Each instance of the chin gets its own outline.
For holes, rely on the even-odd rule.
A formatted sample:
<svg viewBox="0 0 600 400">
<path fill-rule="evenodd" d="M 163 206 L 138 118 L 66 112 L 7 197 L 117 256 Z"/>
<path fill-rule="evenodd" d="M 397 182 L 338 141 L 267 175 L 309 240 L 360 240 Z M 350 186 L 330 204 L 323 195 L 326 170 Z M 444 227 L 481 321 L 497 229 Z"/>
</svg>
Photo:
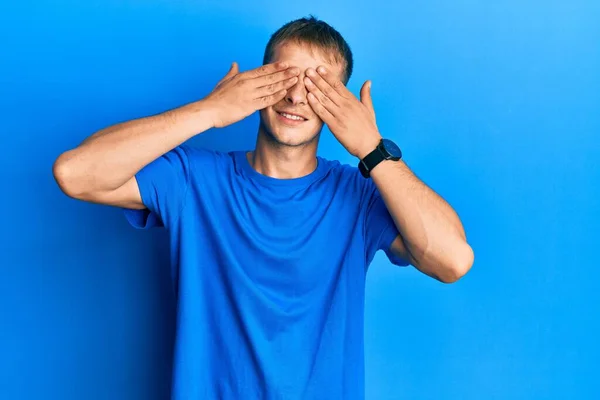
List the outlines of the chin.
<svg viewBox="0 0 600 400">
<path fill-rule="evenodd" d="M 318 139 L 323 123 L 319 120 L 309 119 L 300 123 L 293 122 L 287 123 L 281 119 L 283 118 L 271 107 L 260 111 L 260 129 L 268 139 L 280 145 L 293 147 L 304 146 L 309 144 Z"/>
</svg>

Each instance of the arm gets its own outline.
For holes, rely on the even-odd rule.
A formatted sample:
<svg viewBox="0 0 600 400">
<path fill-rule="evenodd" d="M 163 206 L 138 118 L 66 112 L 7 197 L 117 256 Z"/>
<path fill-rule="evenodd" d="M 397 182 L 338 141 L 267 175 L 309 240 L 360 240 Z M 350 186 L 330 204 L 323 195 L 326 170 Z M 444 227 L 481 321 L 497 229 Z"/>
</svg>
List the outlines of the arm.
<svg viewBox="0 0 600 400">
<path fill-rule="evenodd" d="M 400 234 L 392 244 L 392 251 L 402 258 L 406 259 L 422 272 L 439 280 L 448 283 L 456 281 L 471 268 L 474 258 L 473 251 L 467 243 L 463 228 L 454 210 L 440 197 L 431 190 L 412 173 L 403 161 L 384 161 L 372 170 L 371 175 Z M 359 101 L 332 71 L 320 66 L 317 71 L 311 69 L 307 70 L 305 81 L 308 91 L 308 101 L 315 112 L 329 127 L 332 133 L 351 154 L 361 159 L 376 147 L 381 137 L 375 121 L 375 115 L 368 81 L 362 86 Z"/>
<path fill-rule="evenodd" d="M 270 64 L 239 74 L 237 63 L 233 63 L 231 69 L 206 98 L 163 113 L 118 124 L 104 129 L 90 136 L 77 147 L 60 155 L 53 165 L 53 174 L 61 190 L 71 197 L 86 201 L 137 209 L 144 208 L 134 175 L 151 162 L 196 135 L 213 127 L 223 127 L 241 120 L 257 110 L 279 102 L 285 95 L 287 89 L 295 84 L 299 70 L 295 68 L 290 68 L 284 63 Z"/>
<path fill-rule="evenodd" d="M 463 227 L 457 215 L 450 205 L 415 176 L 402 160 L 396 162 L 383 161 L 372 170 L 371 175 L 400 233 L 399 237 L 392 243 L 392 249 L 398 256 L 406 258 L 420 271 L 443 282 L 449 283 L 454 282 L 468 272 L 474 260 L 474 253 L 467 243 Z"/>
<path fill-rule="evenodd" d="M 71 197 L 86 201 L 138 209 L 144 209 L 134 175 L 141 169 L 155 159 L 197 134 L 210 128 L 212 123 L 206 105 L 200 101 L 157 115 L 138 119 L 114 125 L 99 131 L 85 140 L 79 146 L 60 155 L 54 163 L 53 171 L 55 179 L 63 192 Z"/>
</svg>

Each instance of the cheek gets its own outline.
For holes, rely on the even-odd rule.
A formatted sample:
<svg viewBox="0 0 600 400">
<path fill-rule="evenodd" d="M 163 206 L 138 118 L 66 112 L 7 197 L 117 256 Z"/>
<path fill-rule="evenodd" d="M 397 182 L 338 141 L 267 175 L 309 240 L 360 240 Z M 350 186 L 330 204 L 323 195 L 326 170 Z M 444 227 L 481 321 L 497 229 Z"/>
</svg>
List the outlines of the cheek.
<svg viewBox="0 0 600 400">
<path fill-rule="evenodd" d="M 324 123 L 320 118 L 315 116 L 314 118 L 309 121 L 310 125 L 316 128 L 321 128 L 324 124 Z"/>
<path fill-rule="evenodd" d="M 275 111 L 271 108 L 273 107 L 269 107 L 264 109 L 259 110 L 260 119 L 265 122 L 269 122 L 275 119 L 277 115 Z"/>
<path fill-rule="evenodd" d="M 310 125 L 315 128 L 319 128 L 322 127 L 323 123 L 324 122 L 317 118 L 314 119 L 309 121 Z"/>
<path fill-rule="evenodd" d="M 304 129 L 304 133 L 305 131 L 307 135 L 312 136 L 318 134 L 322 129 L 324 125 L 322 121 L 319 119 L 311 119 L 307 124 L 305 128 Z"/>
</svg>

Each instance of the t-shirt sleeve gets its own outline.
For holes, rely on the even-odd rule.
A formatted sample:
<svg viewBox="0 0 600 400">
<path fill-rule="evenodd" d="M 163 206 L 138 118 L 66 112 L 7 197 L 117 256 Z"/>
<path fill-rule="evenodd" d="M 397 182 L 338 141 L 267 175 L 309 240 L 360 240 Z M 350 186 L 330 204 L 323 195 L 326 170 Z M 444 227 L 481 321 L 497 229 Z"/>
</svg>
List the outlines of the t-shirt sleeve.
<svg viewBox="0 0 600 400">
<path fill-rule="evenodd" d="M 180 145 L 155 160 L 140 170 L 135 176 L 143 203 L 147 208 L 142 210 L 130 209 L 123 209 L 127 221 L 133 226 L 140 229 L 145 229 L 153 227 L 164 227 L 168 228 L 176 222 L 184 205 L 190 179 L 190 148 L 185 145 Z"/>
<path fill-rule="evenodd" d="M 380 193 L 371 178 L 366 181 L 366 195 L 365 236 L 367 256 L 367 262 L 370 263 L 378 250 L 383 250 L 390 261 L 394 264 L 400 266 L 406 266 L 410 265 L 409 261 L 403 258 L 396 256 L 391 250 L 391 245 L 395 238 L 400 234 L 391 215 L 388 210 Z"/>
</svg>

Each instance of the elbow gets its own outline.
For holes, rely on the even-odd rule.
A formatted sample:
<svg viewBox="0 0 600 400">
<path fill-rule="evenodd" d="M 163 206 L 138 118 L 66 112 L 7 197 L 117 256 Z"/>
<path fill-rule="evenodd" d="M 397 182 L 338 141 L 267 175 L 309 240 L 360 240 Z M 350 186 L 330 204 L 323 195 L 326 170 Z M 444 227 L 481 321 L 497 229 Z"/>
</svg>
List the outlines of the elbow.
<svg viewBox="0 0 600 400">
<path fill-rule="evenodd" d="M 449 284 L 450 283 L 455 283 L 468 273 L 472 266 L 474 262 L 474 253 L 472 249 L 469 245 L 465 243 L 464 249 L 461 251 L 459 256 L 455 257 L 454 263 L 450 266 L 444 270 L 444 274 L 440 274 L 439 279 L 441 282 Z"/>
<path fill-rule="evenodd" d="M 82 189 L 77 183 L 77 179 L 76 179 L 69 152 L 65 152 L 58 157 L 53 164 L 52 170 L 53 176 L 57 184 L 63 193 L 72 198 L 78 199 L 82 197 L 85 192 Z"/>
</svg>

